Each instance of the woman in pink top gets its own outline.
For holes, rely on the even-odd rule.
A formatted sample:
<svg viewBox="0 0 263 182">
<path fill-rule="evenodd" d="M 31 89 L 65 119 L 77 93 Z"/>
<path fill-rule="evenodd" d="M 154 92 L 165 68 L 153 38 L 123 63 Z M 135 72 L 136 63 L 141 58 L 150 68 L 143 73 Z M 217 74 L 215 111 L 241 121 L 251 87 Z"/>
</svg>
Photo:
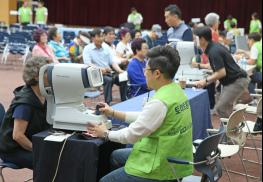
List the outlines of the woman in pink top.
<svg viewBox="0 0 263 182">
<path fill-rule="evenodd" d="M 33 36 L 34 40 L 38 43 L 34 46 L 32 53 L 32 55 L 33 57 L 38 56 L 48 57 L 55 63 L 59 63 L 55 57 L 54 53 L 53 52 L 51 47 L 47 44 L 48 40 L 47 32 L 45 30 L 39 29 L 34 32 Z"/>
</svg>

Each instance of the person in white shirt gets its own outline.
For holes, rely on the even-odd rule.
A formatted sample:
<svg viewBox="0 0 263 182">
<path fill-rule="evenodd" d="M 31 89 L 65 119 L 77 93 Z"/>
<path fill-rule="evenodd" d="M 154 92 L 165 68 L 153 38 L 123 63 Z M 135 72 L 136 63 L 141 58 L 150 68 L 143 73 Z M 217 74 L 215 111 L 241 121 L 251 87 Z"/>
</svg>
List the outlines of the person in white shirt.
<svg viewBox="0 0 263 182">
<path fill-rule="evenodd" d="M 127 58 L 123 58 L 117 54 L 115 45 L 113 44 L 113 40 L 114 41 L 116 37 L 115 35 L 115 31 L 113 27 L 107 26 L 104 28 L 103 34 L 104 32 L 104 43 L 102 44 L 106 45 L 104 46 L 109 48 L 113 58 L 113 62 L 117 64 L 122 68 L 124 67 L 122 66 L 126 67 L 128 63 L 128 59 Z"/>
<path fill-rule="evenodd" d="M 120 74 L 124 72 L 125 71 L 121 69 L 118 64 L 114 63 L 113 60 L 112 55 L 108 46 L 109 45 L 103 44 L 104 38 L 102 31 L 99 29 L 95 29 L 89 34 L 91 35 L 92 43 L 86 46 L 83 51 L 83 58 L 84 64 L 90 65 L 92 64 L 100 68 L 102 72 L 103 76 L 104 88 L 104 94 L 105 102 L 109 104 L 111 104 L 112 100 L 112 87 L 115 82 L 119 86 L 124 89 L 120 89 L 121 100 L 123 101 L 127 99 L 127 95 L 126 97 L 127 91 L 127 84 L 126 82 L 122 82 L 120 83 L 113 73 L 114 73 L 112 69 L 113 68 L 115 72 L 115 74 Z"/>
<path fill-rule="evenodd" d="M 121 29 L 119 33 L 120 35 L 121 41 L 117 44 L 116 51 L 118 55 L 119 56 L 123 58 L 129 59 L 133 56 L 133 52 L 132 52 L 130 43 L 131 39 L 131 34 L 129 30 L 130 29 L 124 28 L 122 29 Z"/>
<path fill-rule="evenodd" d="M 116 181 L 135 182 L 156 182 L 160 181 L 175 182 L 177 181 L 170 169 L 166 159 L 168 155 L 173 155 L 186 160 L 192 160 L 192 122 L 190 106 L 187 98 L 183 91 L 178 84 L 174 83 L 173 79 L 177 71 L 180 64 L 180 59 L 178 51 L 169 46 L 159 46 L 150 50 L 147 55 L 149 59 L 148 63 L 144 71 L 146 78 L 147 86 L 151 89 L 155 90 L 155 95 L 145 105 L 142 112 L 123 112 L 115 111 L 106 104 L 101 103 L 100 111 L 106 115 L 130 123 L 129 127 L 116 131 L 108 131 L 104 123 L 97 125 L 88 125 L 87 131 L 87 135 L 125 144 L 129 143 L 134 144 L 133 149 L 122 149 L 114 151 L 111 159 L 113 168 L 119 168 L 102 178 L 100 182 Z M 178 178 L 181 178 L 192 173 L 192 167 L 184 166 L 177 171 Z M 153 161 L 159 160 L 158 164 Z M 147 161 L 146 163 L 141 161 Z"/>
</svg>

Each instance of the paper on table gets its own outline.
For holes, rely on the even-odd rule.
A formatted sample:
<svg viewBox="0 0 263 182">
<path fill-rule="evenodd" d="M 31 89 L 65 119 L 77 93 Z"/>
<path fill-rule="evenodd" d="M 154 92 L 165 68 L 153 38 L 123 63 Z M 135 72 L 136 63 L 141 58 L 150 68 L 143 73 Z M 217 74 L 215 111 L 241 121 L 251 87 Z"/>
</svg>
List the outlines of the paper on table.
<svg viewBox="0 0 263 182">
<path fill-rule="evenodd" d="M 65 140 L 66 139 L 72 135 L 70 134 L 64 134 L 60 135 L 50 135 L 48 136 L 43 140 L 48 141 L 61 142 Z"/>
<path fill-rule="evenodd" d="M 128 80 L 128 75 L 127 71 L 124 72 L 119 74 L 119 82 L 129 81 Z"/>
</svg>

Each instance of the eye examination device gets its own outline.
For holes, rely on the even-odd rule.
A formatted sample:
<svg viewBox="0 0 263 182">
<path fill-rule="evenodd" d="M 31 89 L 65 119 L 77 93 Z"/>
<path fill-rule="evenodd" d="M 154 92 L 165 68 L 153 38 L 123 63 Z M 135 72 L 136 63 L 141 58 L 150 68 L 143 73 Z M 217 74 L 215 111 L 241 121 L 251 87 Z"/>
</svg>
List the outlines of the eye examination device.
<svg viewBox="0 0 263 182">
<path fill-rule="evenodd" d="M 103 78 L 101 70 L 99 68 L 82 64 L 66 63 L 61 63 L 57 64 L 51 64 L 41 67 L 39 74 L 39 85 L 41 93 L 46 98 L 47 102 L 47 122 L 52 125 L 56 129 L 61 129 L 77 131 L 86 131 L 88 124 L 100 124 L 103 122 L 107 123 L 108 119 L 103 115 L 94 113 L 94 111 L 90 110 L 83 104 L 84 94 L 88 88 L 94 88 L 99 87 L 103 85 Z"/>
</svg>

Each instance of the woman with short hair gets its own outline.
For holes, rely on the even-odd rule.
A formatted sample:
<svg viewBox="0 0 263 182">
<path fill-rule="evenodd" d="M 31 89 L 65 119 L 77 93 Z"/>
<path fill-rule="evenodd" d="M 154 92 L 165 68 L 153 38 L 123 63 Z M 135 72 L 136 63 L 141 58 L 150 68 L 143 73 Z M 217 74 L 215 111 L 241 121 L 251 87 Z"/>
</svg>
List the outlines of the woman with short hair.
<svg viewBox="0 0 263 182">
<path fill-rule="evenodd" d="M 45 130 L 50 127 L 46 120 L 46 115 L 47 107 L 45 97 L 41 95 L 39 85 L 39 71 L 41 67 L 49 63 L 50 59 L 46 57 L 34 57 L 26 62 L 23 73 L 23 78 L 25 85 L 19 87 L 14 90 L 14 94 L 15 96 L 9 108 L 4 117 L 3 122 L 0 129 L 0 158 L 4 161 L 13 163 L 17 165 L 22 168 L 26 168 L 33 169 L 32 142 L 32 136 L 35 134 Z"/>
<path fill-rule="evenodd" d="M 56 58 L 53 52 L 51 47 L 47 44 L 48 42 L 48 36 L 46 31 L 42 29 L 37 29 L 33 34 L 33 38 L 37 43 L 34 47 L 32 51 L 32 55 L 33 57 L 40 56 L 47 57 L 51 59 L 54 63 L 59 63 Z"/>
</svg>

